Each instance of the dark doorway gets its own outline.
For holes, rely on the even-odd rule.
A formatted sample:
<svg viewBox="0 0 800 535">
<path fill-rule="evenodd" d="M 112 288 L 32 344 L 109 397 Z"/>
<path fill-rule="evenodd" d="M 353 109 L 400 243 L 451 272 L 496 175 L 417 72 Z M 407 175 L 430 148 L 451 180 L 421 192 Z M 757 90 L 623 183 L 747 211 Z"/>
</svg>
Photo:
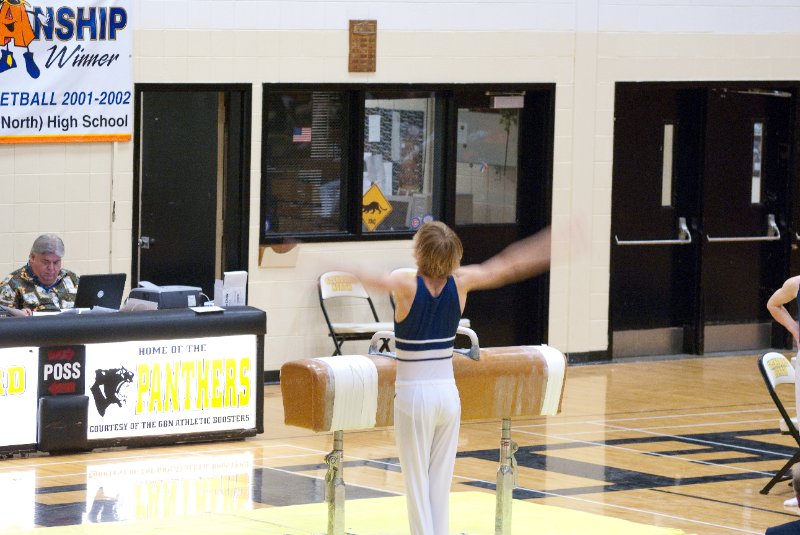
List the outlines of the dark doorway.
<svg viewBox="0 0 800 535">
<path fill-rule="evenodd" d="M 250 116 L 250 86 L 179 86 L 137 85 L 136 141 L 132 286 L 143 280 L 159 285 L 187 285 L 200 287 L 212 299 L 214 280 L 227 270 L 247 270 L 249 203 L 249 181 L 248 177 Z"/>
<path fill-rule="evenodd" d="M 453 217 L 456 230 L 464 244 L 464 264 L 479 263 L 497 253 L 512 242 L 534 233 L 550 224 L 550 210 L 552 194 L 552 164 L 554 97 L 554 89 L 538 87 L 521 91 L 495 92 L 459 90 L 455 95 L 458 130 L 455 168 L 455 199 Z M 483 347 L 538 344 L 547 342 L 549 278 L 545 274 L 534 279 L 496 290 L 471 293 L 464 314 L 470 321 Z"/>
<path fill-rule="evenodd" d="M 791 119 L 792 93 L 723 87 L 709 90 L 707 101 L 703 197 L 703 240 L 701 282 L 703 300 L 704 352 L 738 349 L 765 348 L 771 346 L 771 318 L 764 305 L 771 292 L 782 283 L 782 275 L 788 263 L 782 233 L 778 225 L 779 219 L 785 227 L 789 190 L 789 149 L 793 135 Z"/>
<path fill-rule="evenodd" d="M 616 91 L 613 165 L 610 309 L 611 344 L 615 357 L 645 354 L 695 352 L 695 324 L 697 313 L 694 296 L 698 291 L 698 237 L 688 227 L 697 225 L 698 186 L 701 181 L 699 163 L 701 159 L 703 92 L 694 89 L 645 84 L 618 84 Z"/>
<path fill-rule="evenodd" d="M 790 163 L 794 101 L 793 93 L 763 84 L 720 84 L 620 83 L 616 89 L 613 180 L 610 309 L 610 346 L 614 357 L 651 354 L 702 353 L 771 347 L 771 337 L 766 301 L 788 268 L 788 223 L 790 186 L 794 176 Z"/>
</svg>

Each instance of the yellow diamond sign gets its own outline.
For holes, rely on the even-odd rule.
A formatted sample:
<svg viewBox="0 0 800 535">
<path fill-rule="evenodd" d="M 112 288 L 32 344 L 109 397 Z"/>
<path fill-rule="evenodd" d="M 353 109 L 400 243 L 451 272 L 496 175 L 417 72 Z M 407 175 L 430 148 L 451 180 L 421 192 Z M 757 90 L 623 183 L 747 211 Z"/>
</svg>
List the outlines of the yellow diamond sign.
<svg viewBox="0 0 800 535">
<path fill-rule="evenodd" d="M 369 231 L 375 230 L 386 217 L 392 212 L 392 208 L 378 186 L 373 182 L 362 198 L 362 221 Z"/>
</svg>

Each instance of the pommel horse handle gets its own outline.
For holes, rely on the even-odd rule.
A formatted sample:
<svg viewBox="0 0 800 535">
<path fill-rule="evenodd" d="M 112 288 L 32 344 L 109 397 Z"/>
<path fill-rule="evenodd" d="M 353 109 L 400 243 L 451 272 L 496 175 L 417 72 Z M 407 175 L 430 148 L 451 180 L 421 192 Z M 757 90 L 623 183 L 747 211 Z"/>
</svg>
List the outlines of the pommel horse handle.
<svg viewBox="0 0 800 535">
<path fill-rule="evenodd" d="M 393 340 L 395 336 L 394 331 L 376 331 L 373 335 L 370 341 L 368 352 L 369 355 L 377 355 L 392 358 L 396 358 L 395 354 L 390 352 L 383 352 L 379 351 L 379 344 L 383 340 Z"/>
<path fill-rule="evenodd" d="M 470 349 L 461 349 L 457 348 L 453 351 L 467 356 L 475 361 L 480 360 L 480 348 L 477 335 L 474 330 L 460 325 L 457 329 L 457 334 L 465 335 L 469 337 L 471 344 Z M 380 355 L 392 358 L 396 358 L 394 353 L 380 352 L 378 348 L 381 341 L 388 339 L 394 339 L 395 335 L 393 331 L 379 331 L 373 334 L 369 345 L 368 354 L 373 355 Z"/>
</svg>

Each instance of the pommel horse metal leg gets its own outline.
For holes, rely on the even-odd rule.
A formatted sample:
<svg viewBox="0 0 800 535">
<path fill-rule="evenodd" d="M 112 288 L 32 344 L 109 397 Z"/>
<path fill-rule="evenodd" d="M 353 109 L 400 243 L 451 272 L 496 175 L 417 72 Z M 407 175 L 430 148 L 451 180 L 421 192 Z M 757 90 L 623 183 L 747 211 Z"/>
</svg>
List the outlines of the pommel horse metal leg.
<svg viewBox="0 0 800 535">
<path fill-rule="evenodd" d="M 517 467 L 515 456 L 518 446 L 510 437 L 511 418 L 503 418 L 500 451 L 500 465 L 497 472 L 496 499 L 495 535 L 510 535 L 512 522 L 512 507 L 513 489 L 516 485 Z"/>
<path fill-rule="evenodd" d="M 333 451 L 326 455 L 325 463 L 329 466 L 325 478 L 326 484 L 325 497 L 328 508 L 328 535 L 344 535 L 344 520 L 345 486 L 343 478 L 343 468 L 342 464 L 343 456 L 343 430 L 334 431 L 334 440 Z"/>
</svg>

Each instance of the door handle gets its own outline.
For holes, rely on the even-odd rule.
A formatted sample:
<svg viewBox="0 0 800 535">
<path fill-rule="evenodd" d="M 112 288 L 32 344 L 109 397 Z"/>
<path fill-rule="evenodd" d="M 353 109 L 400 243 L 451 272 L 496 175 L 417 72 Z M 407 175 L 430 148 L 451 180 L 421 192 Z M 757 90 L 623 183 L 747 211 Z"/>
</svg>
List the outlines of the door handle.
<svg viewBox="0 0 800 535">
<path fill-rule="evenodd" d="M 687 226 L 685 217 L 679 217 L 677 222 L 678 232 L 678 239 L 650 240 L 620 240 L 615 234 L 615 241 L 617 245 L 627 246 L 632 245 L 681 245 L 690 244 L 692 241 L 691 234 Z"/>
<path fill-rule="evenodd" d="M 141 236 L 137 241 L 139 248 L 144 249 L 150 249 L 151 246 L 155 244 L 155 239 L 151 238 L 147 236 Z"/>
<path fill-rule="evenodd" d="M 774 214 L 767 214 L 767 231 L 766 235 L 762 236 L 726 237 L 713 237 L 706 235 L 708 242 L 749 242 L 772 241 L 776 241 L 781 239 L 780 231 L 776 223 Z"/>
</svg>

